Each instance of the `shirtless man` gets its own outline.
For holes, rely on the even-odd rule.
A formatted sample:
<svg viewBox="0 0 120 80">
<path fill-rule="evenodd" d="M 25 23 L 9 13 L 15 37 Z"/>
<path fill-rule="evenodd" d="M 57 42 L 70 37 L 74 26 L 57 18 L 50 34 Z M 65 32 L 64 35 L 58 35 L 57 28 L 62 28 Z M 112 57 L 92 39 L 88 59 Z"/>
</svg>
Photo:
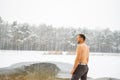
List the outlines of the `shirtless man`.
<svg viewBox="0 0 120 80">
<path fill-rule="evenodd" d="M 71 80 L 79 80 L 81 77 L 81 80 L 87 80 L 87 76 L 88 70 L 89 69 L 87 63 L 88 65 L 89 55 L 89 47 L 85 44 L 85 40 L 86 38 L 84 34 L 78 34 L 77 39 L 78 44 L 76 50 L 76 57 L 73 68 L 71 71 L 72 76 Z"/>
</svg>

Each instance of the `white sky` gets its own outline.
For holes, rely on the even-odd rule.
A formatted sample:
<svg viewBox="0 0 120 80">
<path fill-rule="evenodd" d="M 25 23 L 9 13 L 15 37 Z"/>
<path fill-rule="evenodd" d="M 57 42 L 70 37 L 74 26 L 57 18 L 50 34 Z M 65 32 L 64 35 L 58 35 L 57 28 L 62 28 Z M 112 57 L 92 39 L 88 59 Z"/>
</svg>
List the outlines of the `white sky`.
<svg viewBox="0 0 120 80">
<path fill-rule="evenodd" d="M 73 26 L 77 28 L 80 27 L 85 27 L 89 29 L 100 29 L 109 28 L 112 30 L 120 30 L 120 0 L 0 0 L 0 16 L 5 20 L 9 22 L 17 21 L 21 23 L 28 22 L 26 23 L 35 24 L 39 25 L 37 24 L 45 23 L 48 25 L 53 25 L 54 27 L 58 27 L 65 26 L 63 27 Z"/>
</svg>

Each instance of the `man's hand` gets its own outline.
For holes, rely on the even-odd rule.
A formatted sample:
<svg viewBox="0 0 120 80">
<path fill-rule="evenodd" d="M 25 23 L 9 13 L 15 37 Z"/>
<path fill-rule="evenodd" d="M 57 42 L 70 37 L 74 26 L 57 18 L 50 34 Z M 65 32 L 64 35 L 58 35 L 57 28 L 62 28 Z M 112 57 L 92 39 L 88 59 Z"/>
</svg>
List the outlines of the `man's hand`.
<svg viewBox="0 0 120 80">
<path fill-rule="evenodd" d="M 71 72 L 72 76 L 73 74 L 75 70 L 76 69 L 72 69 Z"/>
</svg>

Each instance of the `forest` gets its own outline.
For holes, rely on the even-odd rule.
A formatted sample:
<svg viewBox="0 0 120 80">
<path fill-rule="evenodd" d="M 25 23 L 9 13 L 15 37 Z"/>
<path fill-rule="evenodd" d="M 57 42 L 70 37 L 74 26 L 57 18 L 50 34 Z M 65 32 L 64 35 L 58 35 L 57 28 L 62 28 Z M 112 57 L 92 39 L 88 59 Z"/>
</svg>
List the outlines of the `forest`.
<svg viewBox="0 0 120 80">
<path fill-rule="evenodd" d="M 77 43 L 76 40 L 76 36 L 80 33 L 82 33 L 86 35 L 86 43 L 89 45 L 91 53 L 92 52 L 97 52 L 114 53 L 120 53 L 120 30 L 117 30 L 113 31 L 108 28 L 103 29 L 101 30 L 97 29 L 81 28 L 82 27 L 76 28 L 72 27 L 66 28 L 64 26 L 59 28 L 56 28 L 55 26 L 44 24 L 37 25 L 33 25 L 26 23 L 20 23 L 16 21 L 9 23 L 8 21 L 4 21 L 1 16 L 0 19 L 0 50 L 27 50 L 44 51 L 75 51 Z"/>
</svg>

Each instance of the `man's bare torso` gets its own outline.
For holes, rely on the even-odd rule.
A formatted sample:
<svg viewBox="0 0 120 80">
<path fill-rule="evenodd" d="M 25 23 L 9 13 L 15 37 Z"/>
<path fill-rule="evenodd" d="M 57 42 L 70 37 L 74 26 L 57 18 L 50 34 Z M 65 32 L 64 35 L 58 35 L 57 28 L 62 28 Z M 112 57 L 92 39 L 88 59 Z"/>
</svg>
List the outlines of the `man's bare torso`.
<svg viewBox="0 0 120 80">
<path fill-rule="evenodd" d="M 79 43 L 76 50 L 76 54 L 80 54 L 78 55 L 79 59 L 78 58 L 79 61 L 77 62 L 82 63 L 86 63 L 87 65 L 89 58 L 89 47 L 84 43 L 80 44 Z M 78 51 L 78 49 L 79 49 L 79 50 Z"/>
</svg>

